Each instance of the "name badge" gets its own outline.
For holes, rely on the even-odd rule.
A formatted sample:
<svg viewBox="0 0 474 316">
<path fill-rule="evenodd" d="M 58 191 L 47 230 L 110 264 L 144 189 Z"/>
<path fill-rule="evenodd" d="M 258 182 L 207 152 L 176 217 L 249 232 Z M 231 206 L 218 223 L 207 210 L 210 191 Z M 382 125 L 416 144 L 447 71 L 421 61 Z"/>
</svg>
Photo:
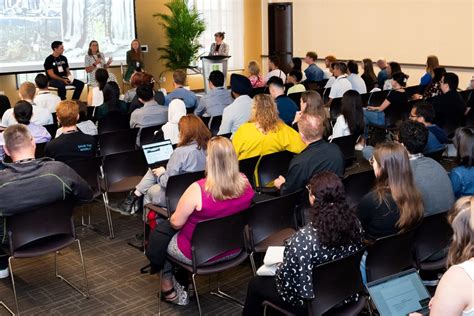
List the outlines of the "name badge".
<svg viewBox="0 0 474 316">
<path fill-rule="evenodd" d="M 62 65 L 59 64 L 57 67 L 59 73 L 65 72 L 64 71 L 64 70 L 62 66 Z"/>
</svg>

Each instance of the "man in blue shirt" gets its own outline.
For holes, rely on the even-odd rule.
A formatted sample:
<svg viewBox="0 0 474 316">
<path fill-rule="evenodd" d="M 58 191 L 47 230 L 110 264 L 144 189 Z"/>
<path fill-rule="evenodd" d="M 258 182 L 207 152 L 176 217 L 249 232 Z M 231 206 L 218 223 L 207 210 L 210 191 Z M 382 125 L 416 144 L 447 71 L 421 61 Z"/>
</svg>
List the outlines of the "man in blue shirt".
<svg viewBox="0 0 474 316">
<path fill-rule="evenodd" d="M 387 63 L 385 59 L 378 59 L 376 63 L 379 68 L 381 69 L 377 76 L 378 87 L 381 89 L 383 88 L 385 82 L 388 78 L 387 65 Z"/>
<path fill-rule="evenodd" d="M 306 81 L 313 82 L 318 82 L 323 80 L 324 78 L 324 73 L 322 69 L 318 67 L 315 63 L 318 57 L 318 55 L 314 52 L 309 51 L 311 52 L 307 52 L 306 56 L 304 61 L 309 65 L 304 71 L 306 76 Z"/>
<path fill-rule="evenodd" d="M 194 113 L 199 116 L 207 116 L 209 117 L 222 115 L 224 108 L 233 102 L 233 99 L 231 95 L 231 92 L 224 87 L 224 83 L 225 79 L 224 75 L 220 70 L 215 70 L 210 73 L 209 78 L 209 86 L 211 90 L 200 99 L 199 104 Z"/>
<path fill-rule="evenodd" d="M 291 125 L 294 120 L 295 115 L 298 110 L 297 106 L 293 100 L 284 94 L 284 85 L 282 79 L 278 77 L 273 77 L 268 81 L 269 91 L 271 95 L 275 101 L 279 113 L 279 117 L 287 124 L 291 126 Z"/>
<path fill-rule="evenodd" d="M 411 110 L 410 115 L 410 120 L 419 122 L 423 124 L 429 130 L 428 138 L 424 152 L 426 154 L 438 151 L 444 149 L 448 140 L 446 133 L 439 127 L 433 123 L 435 117 L 435 113 L 432 105 L 428 103 L 424 102 L 419 102 L 414 105 Z"/>
<path fill-rule="evenodd" d="M 195 94 L 184 87 L 186 80 L 187 76 L 185 70 L 178 69 L 174 71 L 173 76 L 173 81 L 174 91 L 169 94 L 165 97 L 165 104 L 167 107 L 172 100 L 178 98 L 183 100 L 185 104 L 186 108 L 193 108 L 197 107 L 198 103 L 197 98 Z"/>
</svg>

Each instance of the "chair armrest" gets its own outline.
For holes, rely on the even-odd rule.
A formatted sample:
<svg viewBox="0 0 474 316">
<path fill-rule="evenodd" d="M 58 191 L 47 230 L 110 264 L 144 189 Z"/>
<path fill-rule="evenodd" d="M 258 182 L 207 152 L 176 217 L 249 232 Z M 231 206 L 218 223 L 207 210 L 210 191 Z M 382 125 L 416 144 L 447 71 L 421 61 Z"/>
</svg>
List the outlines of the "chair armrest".
<svg viewBox="0 0 474 316">
<path fill-rule="evenodd" d="M 169 218 L 169 214 L 167 210 L 166 209 L 156 205 L 149 203 L 145 205 L 145 209 L 146 208 L 150 210 L 155 212 L 161 216 L 165 218 Z"/>
<path fill-rule="evenodd" d="M 266 300 L 263 303 L 262 301 L 262 305 L 264 308 L 264 315 L 266 315 L 266 311 L 268 307 L 271 307 L 273 309 L 286 316 L 295 316 L 295 314 L 291 313 L 284 309 Z"/>
</svg>

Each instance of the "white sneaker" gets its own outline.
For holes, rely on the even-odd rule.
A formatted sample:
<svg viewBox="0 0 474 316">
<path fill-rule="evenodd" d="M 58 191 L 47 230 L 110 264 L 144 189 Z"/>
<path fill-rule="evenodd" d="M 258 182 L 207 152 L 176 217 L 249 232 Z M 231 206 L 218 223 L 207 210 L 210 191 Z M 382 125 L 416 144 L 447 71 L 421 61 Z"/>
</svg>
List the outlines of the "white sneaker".
<svg viewBox="0 0 474 316">
<path fill-rule="evenodd" d="M 7 268 L 0 270 L 0 279 L 7 278 L 9 277 L 9 271 L 8 266 Z"/>
</svg>

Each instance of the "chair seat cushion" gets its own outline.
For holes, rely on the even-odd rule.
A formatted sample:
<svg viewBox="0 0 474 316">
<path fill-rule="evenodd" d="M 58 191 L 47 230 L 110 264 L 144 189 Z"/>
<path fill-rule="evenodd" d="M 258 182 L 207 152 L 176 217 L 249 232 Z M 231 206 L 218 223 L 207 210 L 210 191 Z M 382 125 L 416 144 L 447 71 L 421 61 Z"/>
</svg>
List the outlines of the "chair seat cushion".
<svg viewBox="0 0 474 316">
<path fill-rule="evenodd" d="M 72 235 L 60 234 L 37 240 L 19 248 L 11 255 L 16 258 L 28 258 L 40 256 L 48 254 L 62 249 L 72 244 L 75 240 Z"/>
<path fill-rule="evenodd" d="M 446 260 L 447 258 L 446 257 L 435 261 L 427 261 L 423 262 L 420 264 L 420 268 L 421 270 L 430 271 L 440 270 L 445 268 L 446 266 Z"/>
<path fill-rule="evenodd" d="M 145 209 L 146 208 L 157 213 L 162 216 L 166 218 L 168 218 L 168 214 L 167 210 L 159 206 L 149 203 L 145 205 Z"/>
<path fill-rule="evenodd" d="M 259 243 L 255 245 L 255 252 L 259 253 L 264 252 L 266 251 L 269 246 L 284 246 L 284 244 L 285 240 L 292 236 L 296 231 L 295 229 L 291 228 L 286 228 L 284 229 L 271 235 Z"/>
<path fill-rule="evenodd" d="M 324 315 L 331 316 L 340 316 L 353 315 L 357 315 L 362 311 L 366 304 L 366 299 L 364 296 L 360 295 L 358 301 L 345 304 L 340 307 L 334 308 L 324 314 Z"/>
<path fill-rule="evenodd" d="M 201 275 L 212 274 L 220 272 L 236 266 L 240 264 L 247 259 L 248 255 L 247 251 L 242 251 L 238 256 L 226 261 L 221 261 L 216 263 L 198 267 L 196 272 Z M 192 265 L 188 265 L 183 263 L 168 255 L 167 258 L 174 263 L 178 265 L 188 271 L 192 273 L 193 269 Z"/>
</svg>

